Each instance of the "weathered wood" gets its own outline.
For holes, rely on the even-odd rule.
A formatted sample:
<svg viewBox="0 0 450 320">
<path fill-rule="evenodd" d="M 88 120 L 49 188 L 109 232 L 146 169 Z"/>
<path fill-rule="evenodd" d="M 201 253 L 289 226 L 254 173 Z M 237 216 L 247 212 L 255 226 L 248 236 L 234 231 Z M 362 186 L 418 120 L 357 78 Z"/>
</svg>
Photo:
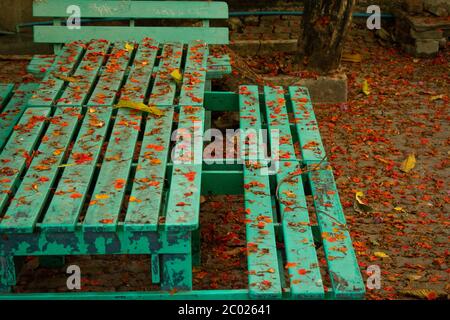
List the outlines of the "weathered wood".
<svg viewBox="0 0 450 320">
<path fill-rule="evenodd" d="M 329 169 L 320 169 L 316 167 L 318 165 L 310 165 L 308 175 L 318 222 L 321 235 L 334 295 L 338 299 L 360 299 L 364 297 L 365 291 L 365 286 L 359 268 L 349 232 L 347 230 L 345 217 L 333 176 L 333 172 Z"/>
<path fill-rule="evenodd" d="M 0 150 L 3 148 L 18 121 L 25 110 L 28 99 L 34 94 L 34 90 L 39 86 L 35 83 L 24 83 L 19 86 L 14 92 L 14 94 L 10 100 L 7 104 L 2 110 L 0 114 Z"/>
<path fill-rule="evenodd" d="M 169 155 L 170 140 L 172 131 L 173 116 L 174 112 L 173 108 L 160 108 L 165 114 L 161 117 L 148 116 L 140 154 L 129 202 L 124 226 L 126 230 L 135 231 L 155 231 L 157 230 L 162 209 L 163 194 L 165 182 L 166 171 Z"/>
<path fill-rule="evenodd" d="M 83 230 L 96 232 L 107 231 L 112 232 L 116 231 L 119 218 L 132 163 L 138 135 L 140 129 L 142 117 L 142 112 L 137 112 L 134 110 L 121 108 L 118 111 L 112 133 L 117 139 L 113 138 L 108 145 L 98 178 L 92 195 L 92 199 L 87 210 L 83 225 Z"/>
<path fill-rule="evenodd" d="M 127 100 L 135 102 L 143 102 L 146 98 L 152 75 L 153 69 L 155 64 L 158 51 L 158 43 L 151 39 L 147 38 L 140 44 L 135 57 L 132 68 L 125 84 L 121 91 L 120 100 Z"/>
<path fill-rule="evenodd" d="M 311 226 L 308 211 L 302 179 L 298 174 L 302 172 L 300 166 L 297 162 L 286 162 L 281 163 L 277 178 L 277 183 L 280 187 L 278 193 L 281 219 L 286 255 L 286 264 L 284 267 L 288 270 L 291 294 L 294 298 L 305 299 L 322 299 L 325 295 Z"/>
<path fill-rule="evenodd" d="M 272 152 L 276 144 L 278 150 L 278 154 L 271 153 L 271 159 L 274 161 L 296 160 L 295 152 L 289 124 L 289 118 L 286 106 L 286 102 L 284 94 L 284 89 L 281 87 L 270 87 L 266 86 L 264 89 L 265 95 L 265 102 L 268 127 Z"/>
<path fill-rule="evenodd" d="M 58 168 L 62 161 L 73 135 L 75 126 L 80 115 L 79 110 L 71 108 L 63 108 L 57 110 L 54 116 L 49 120 L 50 124 L 45 136 L 41 141 L 40 145 L 31 162 L 29 168 L 7 210 L 0 224 L 0 231 L 4 233 L 29 233 L 33 232 L 36 223 L 50 193 L 50 189 L 52 185 L 56 180 Z"/>
<path fill-rule="evenodd" d="M 39 142 L 39 138 L 45 122 L 51 110 L 48 108 L 37 108 L 27 110 L 22 117 L 0 155 L 0 175 L 1 179 L 0 184 L 0 212 L 4 209 L 7 203 L 9 195 L 17 186 L 20 176 L 27 165 L 33 153 L 34 148 Z"/>
<path fill-rule="evenodd" d="M 320 134 L 319 127 L 316 119 L 308 90 L 303 87 L 290 87 L 289 90 L 291 97 L 293 111 L 295 120 L 297 137 L 300 143 L 300 147 L 302 156 L 302 160 L 304 164 L 318 163 L 322 161 L 326 154 L 325 152 Z"/>
<path fill-rule="evenodd" d="M 62 106 L 81 107 L 86 103 L 93 88 L 94 82 L 105 58 L 109 47 L 109 42 L 101 40 L 94 40 L 88 44 L 85 54 L 78 67 L 73 75 L 75 81 L 69 82 L 62 95 L 57 102 L 57 106 Z"/>
<path fill-rule="evenodd" d="M 79 42 L 75 42 L 64 45 L 61 54 L 58 55 L 49 71 L 40 84 L 39 87 L 29 101 L 27 106 L 34 107 L 40 107 L 51 106 L 55 103 L 57 98 L 60 94 L 65 82 L 61 77 L 67 77 L 71 75 L 76 70 L 74 70 L 78 62 L 82 57 L 84 52 L 83 44 Z"/>
<path fill-rule="evenodd" d="M 177 85 L 171 74 L 174 70 L 178 70 L 180 73 L 180 68 L 183 55 L 183 45 L 180 43 L 170 43 L 164 45 L 158 71 L 155 80 L 153 88 L 150 97 L 149 104 L 160 107 L 164 107 L 173 106 L 175 102 L 175 97 Z"/>
<path fill-rule="evenodd" d="M 108 58 L 108 60 L 102 71 L 100 78 L 86 106 L 110 106 L 114 104 L 117 98 L 120 87 L 124 79 L 129 63 L 130 58 L 134 50 L 134 43 L 120 42 L 116 42 Z M 130 46 L 132 49 L 126 48 Z"/>
<path fill-rule="evenodd" d="M 274 224 L 274 216 L 272 210 L 272 203 L 270 193 L 269 176 L 261 174 L 262 163 L 254 161 L 244 164 L 244 194 L 246 214 L 246 232 L 248 256 L 249 286 L 249 293 L 251 298 L 258 299 L 272 299 L 281 298 L 282 295 L 280 273 L 277 255 Z"/>
<path fill-rule="evenodd" d="M 201 180 L 203 149 L 204 115 L 204 108 L 198 107 L 181 106 L 179 120 L 178 130 L 176 134 L 176 145 L 173 153 L 172 160 L 174 163 L 173 169 L 165 222 L 165 229 L 170 230 L 184 229 L 193 230 L 198 229 L 199 223 L 200 197 L 201 191 Z"/>
<path fill-rule="evenodd" d="M 10 96 L 12 95 L 14 86 L 13 84 L 0 84 L 0 110 L 6 105 Z"/>
<path fill-rule="evenodd" d="M 110 1 L 78 0 L 77 3 L 81 11 L 84 18 L 113 18 L 146 19 L 228 19 L 228 7 L 226 2 L 221 2 L 215 1 L 211 2 L 199 1 L 191 1 L 185 4 L 180 4 L 180 1 L 152 1 L 148 2 L 136 1 Z M 36 2 L 33 3 L 33 15 L 39 17 L 67 17 L 66 8 L 74 3 L 69 0 L 46 0 L 48 1 Z"/>
<path fill-rule="evenodd" d="M 94 178 L 94 171 L 105 139 L 106 131 L 110 122 L 111 109 L 97 107 L 90 107 L 86 114 L 63 173 L 47 211 L 40 227 L 45 231 L 54 232 L 74 232 L 90 186 Z"/>
<path fill-rule="evenodd" d="M 202 40 L 209 44 L 228 44 L 228 28 L 182 27 L 121 27 L 117 26 L 113 27 L 97 26 L 85 26 L 76 30 L 70 30 L 65 26 L 34 26 L 34 41 L 40 43 L 45 43 L 49 42 L 56 43 L 64 43 L 78 40 L 87 41 L 93 38 L 105 39 L 109 41 L 138 41 L 150 35 L 157 41 L 162 42 L 179 42 L 188 43 L 191 41 Z"/>
</svg>

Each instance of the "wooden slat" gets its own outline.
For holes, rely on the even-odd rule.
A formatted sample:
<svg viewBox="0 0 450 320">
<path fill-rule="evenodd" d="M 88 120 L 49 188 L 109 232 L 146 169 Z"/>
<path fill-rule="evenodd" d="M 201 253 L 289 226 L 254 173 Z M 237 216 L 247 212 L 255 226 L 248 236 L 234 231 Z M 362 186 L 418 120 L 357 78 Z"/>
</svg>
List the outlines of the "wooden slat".
<svg viewBox="0 0 450 320">
<path fill-rule="evenodd" d="M 52 55 L 34 55 L 27 67 L 27 71 L 28 73 L 32 73 L 35 77 L 43 78 L 51 67 L 54 62 L 56 56 Z"/>
<path fill-rule="evenodd" d="M 69 82 L 62 96 L 57 102 L 57 106 L 62 106 L 81 107 L 86 103 L 93 87 L 93 84 L 101 67 L 107 53 L 110 44 L 106 41 L 100 40 L 93 40 L 88 46 L 85 54 L 73 76 L 77 80 L 74 82 Z"/>
<path fill-rule="evenodd" d="M 124 226 L 126 231 L 156 231 L 158 226 L 162 202 L 163 191 L 166 172 L 166 166 L 168 162 L 170 141 L 174 110 L 173 108 L 159 108 L 165 112 L 162 117 L 156 117 L 148 115 L 141 151 L 131 194 Z"/>
<path fill-rule="evenodd" d="M 151 79 L 153 70 L 155 64 L 158 51 L 158 43 L 150 39 L 146 39 L 139 45 L 130 74 L 127 79 L 127 82 L 121 90 L 120 100 L 127 100 L 137 102 L 142 102 L 145 100 Z"/>
<path fill-rule="evenodd" d="M 112 112 L 111 108 L 91 107 L 88 109 L 67 163 L 46 214 L 41 224 L 41 229 L 56 232 L 70 232 L 74 231 L 91 183 L 94 177 L 94 173 L 104 140 Z"/>
<path fill-rule="evenodd" d="M 249 284 L 249 293 L 251 298 L 258 299 L 270 299 L 281 298 L 282 293 L 277 252 L 273 219 L 272 204 L 270 193 L 269 179 L 267 175 L 262 175 L 259 168 L 260 162 L 253 162 L 244 164 L 244 194 L 246 213 L 246 232 L 248 256 Z"/>
<path fill-rule="evenodd" d="M 345 226 L 346 222 L 345 217 L 333 176 L 333 172 L 329 169 L 323 170 L 316 170 L 315 166 L 311 165 L 308 170 L 312 170 L 309 174 L 310 185 L 319 226 L 323 242 L 323 245 L 333 288 L 333 292 L 336 298 L 346 298 L 359 299 L 364 297 L 365 291 L 365 286 L 360 271 L 352 244 L 350 235 Z"/>
<path fill-rule="evenodd" d="M 255 160 L 262 159 L 264 155 L 260 152 L 263 150 L 261 143 L 260 134 L 262 127 L 258 90 L 258 86 L 240 86 L 239 91 L 240 125 L 241 135 L 240 156 L 246 159 Z"/>
<path fill-rule="evenodd" d="M 319 267 L 307 206 L 302 179 L 298 174 L 301 173 L 300 166 L 295 162 L 286 162 L 280 163 L 280 168 L 277 174 L 277 182 L 279 185 L 279 202 L 282 227 L 283 231 L 286 256 L 286 267 L 289 273 L 290 291 L 293 297 L 302 299 L 309 298 L 320 299 L 324 297 L 324 290 Z"/>
<path fill-rule="evenodd" d="M 24 178 L 0 224 L 0 231 L 6 233 L 32 233 L 36 223 L 50 193 L 50 189 L 56 178 L 59 166 L 65 154 L 68 147 L 80 114 L 80 109 L 67 108 L 57 109 L 55 116 L 50 119 L 50 124 L 47 130 Z"/>
<path fill-rule="evenodd" d="M 150 97 L 149 105 L 151 105 L 164 107 L 173 106 L 177 86 L 175 81 L 170 74 L 176 69 L 180 69 L 183 52 L 183 45 L 179 43 L 170 44 L 170 43 L 164 45 L 161 59 L 159 65 L 159 69 L 156 76 L 155 81 Z"/>
<path fill-rule="evenodd" d="M 0 155 L 0 211 L 3 210 L 6 204 L 10 193 L 13 188 L 15 188 L 19 178 L 26 165 L 27 160 L 30 156 L 35 146 L 38 142 L 39 135 L 43 128 L 44 123 L 51 110 L 48 108 L 36 108 L 27 110 L 22 117 L 19 122 L 5 147 Z"/>
<path fill-rule="evenodd" d="M 78 0 L 75 4 L 79 6 L 82 13 L 83 18 L 103 18 L 112 17 L 116 18 L 155 19 L 228 19 L 228 7 L 226 2 L 220 2 L 190 1 L 185 4 L 180 4 L 180 1 L 106 1 Z M 71 0 L 47 0 L 33 3 L 33 15 L 39 17 L 67 17 L 67 7 L 75 3 Z"/>
<path fill-rule="evenodd" d="M 204 102 L 204 93 L 205 89 L 206 75 L 208 52 L 208 47 L 206 43 L 197 41 L 189 44 L 187 51 L 186 64 L 184 72 L 179 104 L 181 105 L 202 106 Z"/>
<path fill-rule="evenodd" d="M 317 121 L 314 112 L 309 93 L 307 89 L 303 87 L 290 87 L 289 92 L 291 97 L 297 132 L 297 136 L 300 143 L 303 164 L 319 163 L 324 157 L 326 153 L 323 146 Z"/>
<path fill-rule="evenodd" d="M 39 85 L 35 83 L 25 83 L 20 85 L 18 89 L 14 91 L 14 95 L 0 114 L 0 150 L 4 146 L 14 127 L 22 115 L 26 108 L 26 103 L 33 93 L 33 92 Z"/>
<path fill-rule="evenodd" d="M 174 162 L 169 196 L 165 222 L 166 229 L 170 230 L 183 229 L 194 230 L 198 228 L 199 222 L 202 164 L 204 121 L 205 113 L 204 108 L 200 107 L 192 107 L 182 106 L 180 110 L 179 125 L 177 133 L 177 143 L 172 161 Z M 180 144 L 180 138 L 184 140 Z"/>
<path fill-rule="evenodd" d="M 5 106 L 8 101 L 9 97 L 13 94 L 12 93 L 14 86 L 13 84 L 0 84 L 0 110 Z"/>
<path fill-rule="evenodd" d="M 87 104 L 89 106 L 112 106 L 117 98 L 117 94 L 123 81 L 129 62 L 133 50 L 129 50 L 126 45 L 133 47 L 135 43 L 120 42 L 116 42 L 111 52 L 97 84 Z"/>
<path fill-rule="evenodd" d="M 49 42 L 56 43 L 64 43 L 77 40 L 87 41 L 93 38 L 105 39 L 112 42 L 117 41 L 138 41 L 150 35 L 158 42 L 180 42 L 187 43 L 200 39 L 209 44 L 228 44 L 228 28 L 182 27 L 135 27 L 87 26 L 74 30 L 70 30 L 65 26 L 34 26 L 34 41 L 40 43 L 45 43 Z"/>
<path fill-rule="evenodd" d="M 70 76 L 75 68 L 84 51 L 81 43 L 70 43 L 63 47 L 61 54 L 58 55 L 48 73 L 44 78 L 36 92 L 31 98 L 28 103 L 28 106 L 33 107 L 39 107 L 50 106 L 54 104 L 56 99 L 64 85 L 64 80 L 59 79 L 58 76 Z"/>
<path fill-rule="evenodd" d="M 271 159 L 281 161 L 287 160 L 292 161 L 296 160 L 295 150 L 293 145 L 293 141 L 290 129 L 289 120 L 284 93 L 284 89 L 281 87 L 271 87 L 267 86 L 264 88 L 265 96 L 265 103 L 269 133 L 272 150 L 275 151 L 274 146 L 277 146 L 278 151 L 278 155 L 271 154 Z M 272 131 L 276 131 L 275 136 Z"/>
<path fill-rule="evenodd" d="M 112 232 L 116 230 L 127 183 L 132 163 L 134 152 L 141 123 L 142 113 L 129 109 L 119 108 L 113 129 L 112 136 L 106 152 L 87 213 L 83 225 L 84 231 L 104 231 Z"/>
</svg>

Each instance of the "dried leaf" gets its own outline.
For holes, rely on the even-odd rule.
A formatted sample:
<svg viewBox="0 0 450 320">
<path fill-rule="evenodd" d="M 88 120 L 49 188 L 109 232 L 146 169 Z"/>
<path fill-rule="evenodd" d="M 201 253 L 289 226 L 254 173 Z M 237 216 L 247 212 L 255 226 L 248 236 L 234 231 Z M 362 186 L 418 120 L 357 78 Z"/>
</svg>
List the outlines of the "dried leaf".
<svg viewBox="0 0 450 320">
<path fill-rule="evenodd" d="M 359 53 L 353 54 L 348 53 L 344 53 L 342 57 L 342 61 L 346 62 L 350 62 L 357 63 L 362 61 L 362 57 L 361 56 Z"/>
<path fill-rule="evenodd" d="M 158 116 L 163 116 L 164 112 L 160 109 L 155 106 L 149 106 L 143 103 L 130 101 L 126 100 L 120 100 L 116 106 L 115 104 L 115 108 L 128 108 L 145 112 Z"/>
<path fill-rule="evenodd" d="M 176 70 L 173 70 L 171 74 L 170 74 L 173 79 L 177 82 L 181 82 L 183 78 L 183 77 L 179 69 L 174 69 Z"/>
<path fill-rule="evenodd" d="M 389 254 L 388 256 L 386 253 L 379 251 L 381 252 L 374 252 L 374 254 L 376 257 L 383 258 L 389 258 Z"/>
<path fill-rule="evenodd" d="M 416 163 L 416 159 L 414 153 L 409 155 L 408 156 L 403 162 L 400 168 L 400 170 L 406 173 L 408 173 L 415 167 Z"/>
<path fill-rule="evenodd" d="M 367 96 L 371 95 L 370 94 L 370 88 L 369 84 L 367 80 L 364 80 L 362 86 L 362 92 Z"/>
</svg>

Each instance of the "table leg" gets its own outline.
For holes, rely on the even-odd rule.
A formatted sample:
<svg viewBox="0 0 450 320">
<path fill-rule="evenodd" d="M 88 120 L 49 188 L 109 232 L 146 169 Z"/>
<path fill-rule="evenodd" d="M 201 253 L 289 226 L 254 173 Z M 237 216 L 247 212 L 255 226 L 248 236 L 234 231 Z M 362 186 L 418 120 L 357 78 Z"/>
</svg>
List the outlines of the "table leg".
<svg viewBox="0 0 450 320">
<path fill-rule="evenodd" d="M 0 256 L 0 292 L 2 292 L 6 293 L 11 291 L 11 287 L 15 285 L 16 283 L 16 272 L 14 262 L 14 257 L 12 256 Z"/>
<path fill-rule="evenodd" d="M 192 290 L 192 257 L 191 252 L 187 254 L 167 254 L 161 255 L 161 259 L 163 271 L 162 272 L 162 290 L 185 290 L 187 291 Z"/>
</svg>

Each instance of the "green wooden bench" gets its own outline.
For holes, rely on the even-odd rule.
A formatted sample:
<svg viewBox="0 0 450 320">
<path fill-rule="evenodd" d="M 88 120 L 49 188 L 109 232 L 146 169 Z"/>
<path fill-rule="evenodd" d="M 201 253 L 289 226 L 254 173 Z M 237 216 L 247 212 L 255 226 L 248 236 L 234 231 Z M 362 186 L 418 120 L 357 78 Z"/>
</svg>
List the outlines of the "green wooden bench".
<svg viewBox="0 0 450 320">
<path fill-rule="evenodd" d="M 358 299 L 364 298 L 365 288 L 359 269 L 331 168 L 327 161 L 308 91 L 300 87 L 291 87 L 286 93 L 281 87 L 266 87 L 261 95 L 256 86 L 242 86 L 239 93 L 220 92 L 206 92 L 201 103 L 191 107 L 192 97 L 187 95 L 191 90 L 181 89 L 178 106 L 174 108 L 175 91 L 164 89 L 171 83 L 161 84 L 165 76 L 160 69 L 155 81 L 155 87 L 148 97 L 157 101 L 165 116 L 158 118 L 124 109 L 113 111 L 105 105 L 85 108 L 63 106 L 59 108 L 35 107 L 26 111 L 0 156 L 1 173 L 7 173 L 7 180 L 2 180 L 2 190 L 14 191 L 14 197 L 10 205 L 4 191 L 0 203 L 4 213 L 0 226 L 0 233 L 7 236 L 0 242 L 1 282 L 3 291 L 10 289 L 16 281 L 13 257 L 31 255 L 131 254 L 148 254 L 152 256 L 152 281 L 160 283 L 163 291 L 118 293 L 74 293 L 2 294 L 0 298 L 7 299 L 229 299 Z M 202 194 L 243 194 L 245 199 L 248 258 L 248 287 L 237 290 L 216 290 L 192 291 L 191 265 L 195 248 L 193 236 L 198 226 L 200 189 Z M 173 123 L 189 132 L 206 130 L 205 111 L 239 111 L 241 116 L 241 145 L 245 163 L 203 165 L 190 163 L 193 157 L 201 157 L 201 144 L 188 154 L 188 163 L 173 163 L 169 156 L 172 150 L 169 143 Z M 277 155 L 271 160 L 254 153 L 245 138 L 246 129 L 277 129 L 281 143 Z M 20 150 L 31 154 L 38 144 L 40 151 L 27 166 L 27 157 L 13 163 L 2 163 Z M 130 76 L 146 88 L 149 80 L 135 67 Z M 270 166 L 274 158 L 279 164 L 275 174 L 268 176 L 260 169 Z M 125 81 L 123 93 L 141 97 L 142 90 L 129 88 Z M 170 66 L 175 67 L 182 58 L 162 55 Z M 136 52 L 140 62 L 143 55 L 156 59 L 150 50 L 155 50 L 153 44 L 144 53 Z M 140 139 L 142 147 L 138 158 L 133 158 L 134 147 Z M 103 141 L 109 141 L 105 156 L 99 156 Z M 326 264 L 320 263 L 318 247 L 323 247 Z M 315 208 L 309 208 L 306 199 L 311 194 Z M 277 137 L 271 133 L 268 144 L 278 143 Z M 312 226 L 310 210 L 316 216 L 317 224 Z M 176 123 L 173 112 L 179 109 L 180 116 Z M 181 290 L 170 295 L 166 290 L 174 288 Z M 144 128 L 142 136 L 136 131 L 136 126 Z M 36 192 L 40 192 L 40 197 L 29 197 Z M 73 149 L 68 149 L 70 141 L 74 141 Z"/>
<path fill-rule="evenodd" d="M 64 25 L 68 16 L 66 10 L 74 2 L 69 0 L 47 0 L 33 3 L 33 13 L 35 17 L 44 18 L 52 17 L 54 24 L 50 26 L 34 26 L 34 38 L 36 42 L 51 43 L 55 45 L 55 52 L 59 53 L 62 44 L 77 40 L 104 39 L 111 41 L 121 41 L 140 40 L 150 35 L 157 41 L 164 42 L 174 41 L 187 43 L 193 40 L 201 39 L 209 44 L 228 44 L 228 28 L 210 27 L 210 20 L 228 19 L 228 5 L 224 2 L 206 1 L 109 1 L 81 0 L 76 3 L 81 8 L 82 18 L 97 19 L 121 19 L 128 26 L 83 26 L 78 30 L 70 30 Z M 140 19 L 185 19 L 201 21 L 202 25 L 198 27 L 158 27 L 136 26 Z M 231 72 L 230 59 L 226 56 L 211 56 L 208 61 L 208 79 L 215 79 Z M 43 55 L 35 55 L 26 70 L 38 77 L 43 77 L 53 61 L 54 57 Z"/>
</svg>

